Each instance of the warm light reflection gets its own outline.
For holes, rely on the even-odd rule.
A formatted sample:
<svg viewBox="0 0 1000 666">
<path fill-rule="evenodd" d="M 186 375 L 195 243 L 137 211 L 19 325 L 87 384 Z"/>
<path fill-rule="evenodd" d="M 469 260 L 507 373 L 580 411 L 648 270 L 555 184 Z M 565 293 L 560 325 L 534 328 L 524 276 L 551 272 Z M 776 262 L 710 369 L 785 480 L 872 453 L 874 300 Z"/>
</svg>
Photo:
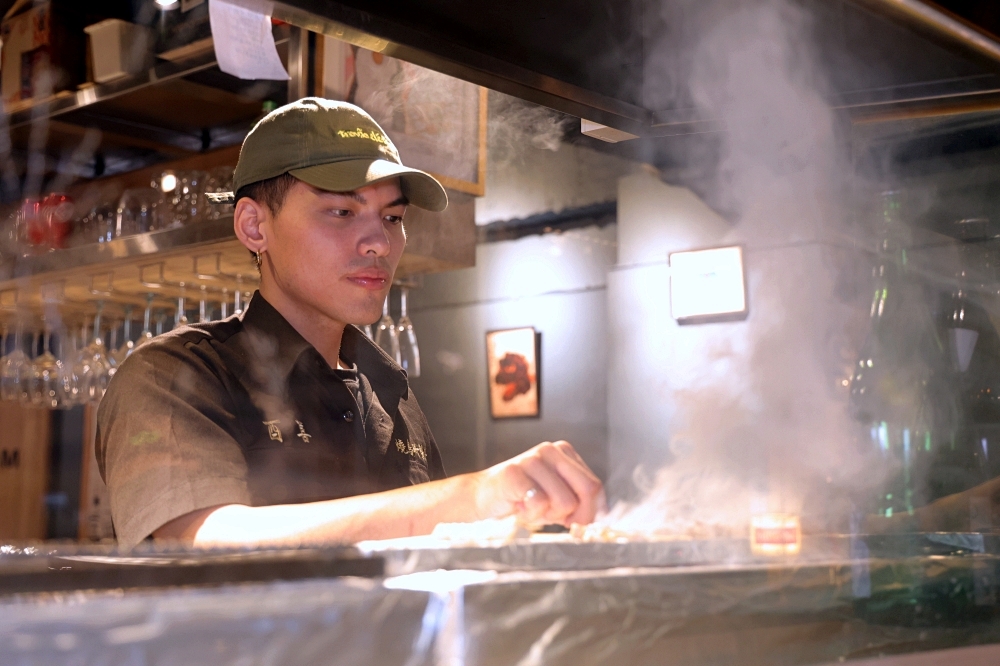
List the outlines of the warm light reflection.
<svg viewBox="0 0 1000 666">
<path fill-rule="evenodd" d="M 165 193 L 174 191 L 177 186 L 177 179 L 175 174 L 167 172 L 162 175 L 160 185 L 160 189 Z"/>
<path fill-rule="evenodd" d="M 801 550 L 801 530 L 799 516 L 792 514 L 769 513 L 756 515 L 751 518 L 750 541 L 753 554 L 758 555 L 797 555 Z"/>
</svg>

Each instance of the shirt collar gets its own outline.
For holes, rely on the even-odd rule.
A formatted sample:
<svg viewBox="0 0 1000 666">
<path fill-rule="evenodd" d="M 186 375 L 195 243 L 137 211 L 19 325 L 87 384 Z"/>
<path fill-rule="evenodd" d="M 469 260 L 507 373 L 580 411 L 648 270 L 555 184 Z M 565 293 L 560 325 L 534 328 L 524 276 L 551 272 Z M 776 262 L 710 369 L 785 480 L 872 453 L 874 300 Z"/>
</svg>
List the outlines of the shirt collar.
<svg viewBox="0 0 1000 666">
<path fill-rule="evenodd" d="M 256 357 L 271 357 L 271 368 L 285 378 L 289 376 L 303 354 L 310 353 L 322 360 L 315 348 L 257 291 L 253 296 L 242 316 L 243 328 L 251 334 L 252 355 Z M 403 397 L 409 393 L 406 372 L 356 327 L 349 324 L 345 329 L 341 343 L 340 357 L 346 362 L 356 364 L 359 372 L 367 377 L 370 382 L 379 384 Z"/>
</svg>

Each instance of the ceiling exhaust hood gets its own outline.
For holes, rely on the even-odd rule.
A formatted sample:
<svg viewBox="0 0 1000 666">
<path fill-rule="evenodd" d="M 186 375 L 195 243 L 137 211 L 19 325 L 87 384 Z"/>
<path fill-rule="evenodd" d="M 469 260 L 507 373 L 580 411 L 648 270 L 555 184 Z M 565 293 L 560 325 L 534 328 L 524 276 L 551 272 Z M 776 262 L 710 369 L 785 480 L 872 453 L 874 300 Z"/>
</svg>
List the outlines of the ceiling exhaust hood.
<svg viewBox="0 0 1000 666">
<path fill-rule="evenodd" d="M 459 3 L 442 0 L 414 0 L 402 4 L 379 0 L 286 0 L 275 4 L 276 17 L 590 121 L 586 133 L 602 140 L 698 134 L 720 129 L 711 118 L 701 117 L 683 97 L 664 104 L 662 90 L 650 91 L 651 35 L 666 34 L 676 45 L 676 52 L 667 54 L 667 62 L 683 62 L 688 26 L 733 0 L 548 0 L 543 2 Z M 863 116 L 889 110 L 898 113 L 913 107 L 925 114 L 936 104 L 946 105 L 949 113 L 963 103 L 982 104 L 984 97 L 1000 93 L 1000 41 L 984 28 L 924 0 L 796 0 L 816 15 L 816 42 L 832 67 L 834 88 L 829 102 L 832 107 Z M 977 4 L 968 0 L 951 0 L 965 9 Z"/>
</svg>

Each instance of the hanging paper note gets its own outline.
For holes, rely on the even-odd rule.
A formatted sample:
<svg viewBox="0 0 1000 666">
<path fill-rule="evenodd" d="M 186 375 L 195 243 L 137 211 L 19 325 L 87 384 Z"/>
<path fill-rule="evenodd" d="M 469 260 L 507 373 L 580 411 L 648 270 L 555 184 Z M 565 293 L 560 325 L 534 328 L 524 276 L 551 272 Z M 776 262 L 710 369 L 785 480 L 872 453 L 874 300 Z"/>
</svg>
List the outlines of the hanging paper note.
<svg viewBox="0 0 1000 666">
<path fill-rule="evenodd" d="M 269 3 L 257 2 L 252 4 L 242 0 L 236 4 L 222 0 L 210 0 L 209 5 L 211 28 L 217 61 L 222 71 L 242 79 L 286 80 L 290 78 L 278 55 L 271 28 Z"/>
</svg>

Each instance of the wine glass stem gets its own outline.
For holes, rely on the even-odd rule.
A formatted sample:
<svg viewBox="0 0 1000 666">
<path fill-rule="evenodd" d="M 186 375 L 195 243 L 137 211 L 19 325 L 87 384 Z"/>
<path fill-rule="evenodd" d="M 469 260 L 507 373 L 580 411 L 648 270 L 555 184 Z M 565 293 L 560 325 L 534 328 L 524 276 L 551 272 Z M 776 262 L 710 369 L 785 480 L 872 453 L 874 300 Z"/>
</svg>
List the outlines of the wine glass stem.
<svg viewBox="0 0 1000 666">
<path fill-rule="evenodd" d="M 143 334 L 150 332 L 150 326 L 151 308 L 153 297 L 150 293 L 147 297 L 147 303 L 146 308 L 144 314 L 144 321 Z"/>
<path fill-rule="evenodd" d="M 389 314 L 389 295 L 388 293 L 384 302 L 383 311 L 383 316 L 388 318 Z"/>
<path fill-rule="evenodd" d="M 97 308 L 94 321 L 93 336 L 96 341 L 100 335 L 101 318 L 104 304 L 103 301 L 97 301 Z"/>
<path fill-rule="evenodd" d="M 407 304 L 408 298 L 408 288 L 402 287 L 400 290 L 400 298 L 401 314 L 401 318 L 407 317 L 408 313 L 408 308 Z"/>
<path fill-rule="evenodd" d="M 123 337 L 126 342 L 131 339 L 132 306 L 126 306 L 125 311 L 125 318 L 123 326 Z"/>
</svg>

